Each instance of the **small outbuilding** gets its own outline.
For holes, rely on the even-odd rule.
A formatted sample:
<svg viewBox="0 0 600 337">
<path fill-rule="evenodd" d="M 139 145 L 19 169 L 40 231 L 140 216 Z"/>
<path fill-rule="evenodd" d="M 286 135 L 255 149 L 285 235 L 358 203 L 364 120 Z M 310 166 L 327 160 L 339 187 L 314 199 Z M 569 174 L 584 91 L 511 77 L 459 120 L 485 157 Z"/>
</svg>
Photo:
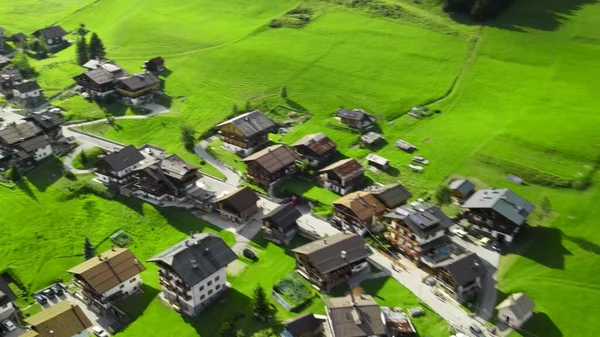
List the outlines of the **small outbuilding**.
<svg viewBox="0 0 600 337">
<path fill-rule="evenodd" d="M 406 152 L 411 153 L 418 149 L 417 148 L 417 147 L 403 140 L 399 139 L 398 139 L 395 144 L 398 148 Z"/>
<path fill-rule="evenodd" d="M 374 132 L 371 131 L 361 136 L 360 141 L 363 146 L 368 147 L 376 146 L 378 144 L 383 140 L 383 136 L 381 134 Z"/>
<path fill-rule="evenodd" d="M 144 62 L 144 68 L 148 71 L 155 73 L 159 73 L 165 70 L 166 69 L 165 64 L 165 62 L 163 58 L 159 56 L 160 57 L 156 57 Z"/>
<path fill-rule="evenodd" d="M 513 327 L 519 328 L 532 316 L 535 306 L 531 298 L 523 293 L 514 293 L 510 295 L 495 308 L 498 310 L 498 320 L 503 322 Z"/>
<path fill-rule="evenodd" d="M 298 211 L 294 205 L 287 203 L 289 204 L 284 204 L 277 207 L 264 216 L 263 220 L 264 238 L 278 244 L 289 245 L 289 244 L 295 236 L 298 231 L 297 219 L 301 217 L 302 214 Z"/>
<path fill-rule="evenodd" d="M 369 153 L 366 158 L 368 162 L 369 166 L 375 167 L 376 168 L 381 171 L 386 171 L 389 167 L 389 160 L 376 154 L 372 153 Z"/>
<path fill-rule="evenodd" d="M 467 179 L 461 179 L 457 180 L 454 180 L 450 183 L 449 188 L 453 196 L 457 198 L 462 200 L 466 199 L 472 195 L 475 191 L 475 185 Z"/>
</svg>

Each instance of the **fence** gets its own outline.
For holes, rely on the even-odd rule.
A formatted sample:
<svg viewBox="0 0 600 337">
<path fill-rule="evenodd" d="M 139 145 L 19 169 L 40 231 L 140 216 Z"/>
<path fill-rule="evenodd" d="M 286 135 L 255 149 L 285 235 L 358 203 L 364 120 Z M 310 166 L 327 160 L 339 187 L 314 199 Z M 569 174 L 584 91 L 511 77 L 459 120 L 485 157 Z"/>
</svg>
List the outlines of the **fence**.
<svg viewBox="0 0 600 337">
<path fill-rule="evenodd" d="M 72 128 L 68 128 L 70 132 L 71 131 L 77 133 L 94 138 L 99 140 L 102 141 L 116 145 L 121 147 L 125 147 L 126 145 L 122 143 L 121 143 L 105 138 L 89 133 L 85 132 L 81 130 Z"/>
</svg>

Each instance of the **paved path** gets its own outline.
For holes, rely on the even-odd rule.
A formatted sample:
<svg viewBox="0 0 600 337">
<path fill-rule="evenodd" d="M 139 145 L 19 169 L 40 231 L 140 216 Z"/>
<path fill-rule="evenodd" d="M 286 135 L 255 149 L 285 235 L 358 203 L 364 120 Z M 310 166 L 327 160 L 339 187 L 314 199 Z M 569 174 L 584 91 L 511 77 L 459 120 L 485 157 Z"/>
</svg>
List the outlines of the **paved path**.
<svg viewBox="0 0 600 337">
<path fill-rule="evenodd" d="M 233 186 L 237 186 L 240 184 L 241 180 L 240 176 L 237 173 L 209 154 L 206 148 L 208 145 L 208 140 L 202 140 L 194 149 L 195 153 L 205 161 L 214 167 L 218 170 L 225 175 L 227 183 Z"/>
<path fill-rule="evenodd" d="M 75 174 L 85 174 L 94 172 L 94 170 L 92 169 L 82 170 L 74 168 L 73 164 L 73 160 L 84 148 L 81 146 L 79 146 L 73 150 L 67 155 L 63 161 L 63 166 L 68 170 Z"/>
</svg>

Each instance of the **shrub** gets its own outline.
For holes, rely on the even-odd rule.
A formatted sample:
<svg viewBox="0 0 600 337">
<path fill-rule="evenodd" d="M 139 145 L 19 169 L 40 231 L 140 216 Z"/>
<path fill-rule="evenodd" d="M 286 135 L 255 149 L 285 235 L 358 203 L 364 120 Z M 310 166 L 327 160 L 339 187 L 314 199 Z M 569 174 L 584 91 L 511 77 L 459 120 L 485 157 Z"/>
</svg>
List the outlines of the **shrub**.
<svg viewBox="0 0 600 337">
<path fill-rule="evenodd" d="M 65 178 L 69 179 L 70 180 L 76 180 L 76 177 L 73 172 L 66 170 L 65 170 L 63 174 Z"/>
</svg>

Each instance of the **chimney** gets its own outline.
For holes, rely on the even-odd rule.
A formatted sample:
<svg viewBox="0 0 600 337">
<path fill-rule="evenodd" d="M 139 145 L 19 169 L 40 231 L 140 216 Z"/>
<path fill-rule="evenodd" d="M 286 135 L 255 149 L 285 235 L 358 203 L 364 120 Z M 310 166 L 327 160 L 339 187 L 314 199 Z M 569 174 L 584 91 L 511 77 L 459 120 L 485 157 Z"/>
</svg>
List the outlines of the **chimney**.
<svg viewBox="0 0 600 337">
<path fill-rule="evenodd" d="M 102 261 L 103 260 L 101 255 L 98 255 L 99 262 L 100 261 Z"/>
<path fill-rule="evenodd" d="M 111 251 L 115 252 L 114 251 L 116 250 L 114 245 L 111 245 L 110 247 Z"/>
<path fill-rule="evenodd" d="M 185 245 L 189 247 L 190 243 L 189 245 L 189 240 L 185 240 Z"/>
<path fill-rule="evenodd" d="M 193 268 L 197 269 L 199 267 L 197 261 L 194 259 L 193 258 L 190 262 L 192 267 Z"/>
<path fill-rule="evenodd" d="M 133 261 L 135 265 L 138 265 L 139 263 L 138 259 L 134 259 L 134 261 Z"/>
</svg>

